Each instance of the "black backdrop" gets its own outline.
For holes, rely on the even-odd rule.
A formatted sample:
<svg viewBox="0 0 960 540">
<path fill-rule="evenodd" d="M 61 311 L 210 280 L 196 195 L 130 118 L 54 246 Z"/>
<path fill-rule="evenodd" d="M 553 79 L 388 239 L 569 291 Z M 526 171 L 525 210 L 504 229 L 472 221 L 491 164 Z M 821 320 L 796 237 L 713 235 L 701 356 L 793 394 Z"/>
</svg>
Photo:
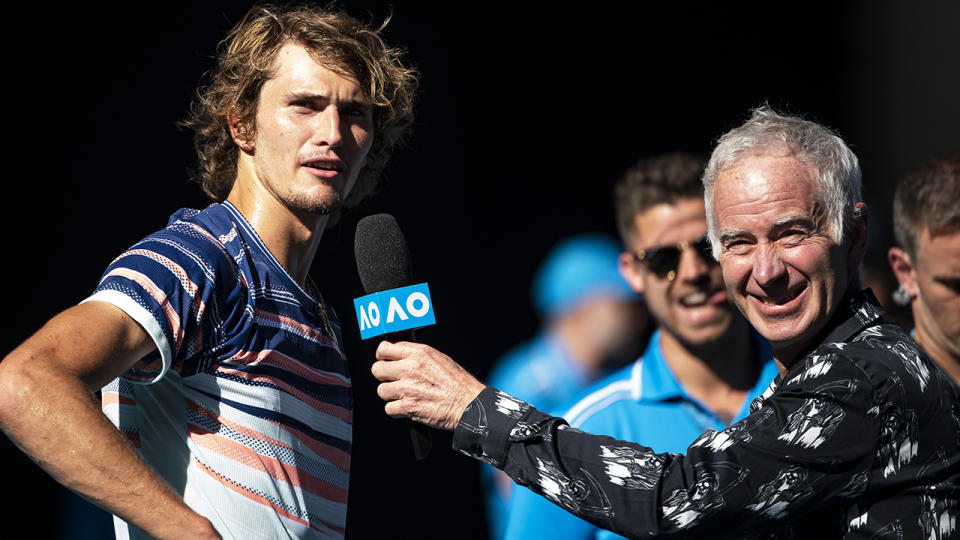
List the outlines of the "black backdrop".
<svg viewBox="0 0 960 540">
<path fill-rule="evenodd" d="M 529 281 L 537 264 L 559 238 L 583 231 L 614 232 L 610 186 L 636 158 L 677 149 L 708 153 L 712 141 L 762 102 L 809 116 L 838 130 L 860 156 L 872 221 L 871 260 L 882 262 L 889 239 L 889 208 L 893 182 L 909 167 L 931 153 L 960 148 L 960 9 L 956 2 L 861 2 L 846 3 L 703 5 L 687 2 L 664 5 L 591 2 L 564 9 L 550 3 L 520 7 L 511 3 L 456 4 L 394 3 L 387 38 L 406 47 L 422 74 L 422 91 L 412 140 L 393 158 L 379 194 L 325 234 L 312 274 L 341 314 L 356 393 L 355 434 L 348 529 L 350 537 L 484 537 L 478 464 L 449 451 L 449 434 L 434 433 L 435 448 L 429 460 L 415 463 L 402 424 L 385 418 L 368 368 L 375 343 L 360 343 L 350 300 L 362 294 L 352 255 L 353 230 L 360 216 L 385 210 L 394 214 L 407 234 L 418 280 L 429 281 L 439 322 L 417 336 L 452 355 L 473 372 L 484 377 L 497 355 L 534 332 L 537 322 L 529 301 Z M 176 128 L 202 72 L 210 68 L 216 43 L 249 6 L 245 3 L 213 2 L 73 7 L 63 10 L 28 5 L 6 12 L 7 161 L 4 203 L 4 324 L 0 352 L 6 353 L 54 314 L 87 296 L 105 265 L 123 249 L 163 224 L 175 208 L 207 204 L 187 172 L 193 159 L 190 134 Z M 37 538 L 56 537 L 66 493 L 1 437 L 5 485 L 1 511 L 7 524 L 27 524 Z M 349 2 L 344 6 L 357 17 L 381 21 L 392 9 L 382 2 Z"/>
</svg>

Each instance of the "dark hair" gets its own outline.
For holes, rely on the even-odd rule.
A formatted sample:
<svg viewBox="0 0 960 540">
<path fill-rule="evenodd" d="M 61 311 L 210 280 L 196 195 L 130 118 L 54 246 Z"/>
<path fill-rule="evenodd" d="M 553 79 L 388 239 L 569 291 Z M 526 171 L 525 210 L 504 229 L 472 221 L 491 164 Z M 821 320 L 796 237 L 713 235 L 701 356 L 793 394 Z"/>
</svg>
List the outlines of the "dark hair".
<svg viewBox="0 0 960 540">
<path fill-rule="evenodd" d="M 898 244 L 914 258 L 916 242 L 921 230 L 928 229 L 931 236 L 960 231 L 960 153 L 952 153 L 933 157 L 914 170 L 905 175 L 897 185 L 894 200 L 894 232 Z"/>
<path fill-rule="evenodd" d="M 706 159 L 690 153 L 676 152 L 659 156 L 642 159 L 627 171 L 621 180 L 616 184 L 614 192 L 617 223 L 622 242 L 628 246 L 633 242 L 635 216 L 653 206 L 662 203 L 672 203 L 683 198 L 703 198 L 703 186 L 701 179 Z"/>
<path fill-rule="evenodd" d="M 375 30 L 342 12 L 302 6 L 282 7 L 270 5 L 252 7 L 219 45 L 217 66 L 200 86 L 187 118 L 181 124 L 195 131 L 194 142 L 199 162 L 196 176 L 206 194 L 219 203 L 225 199 L 233 186 L 239 150 L 230 133 L 227 117 L 229 112 L 246 137 L 256 133 L 255 116 L 262 85 L 273 76 L 279 51 L 286 44 L 295 43 L 304 47 L 315 61 L 345 77 L 355 80 L 374 107 L 374 138 L 363 169 L 344 204 L 353 206 L 371 192 L 392 151 L 413 119 L 413 102 L 418 82 L 415 70 L 401 64 L 402 51 L 387 46 L 379 35 L 389 20 Z"/>
</svg>

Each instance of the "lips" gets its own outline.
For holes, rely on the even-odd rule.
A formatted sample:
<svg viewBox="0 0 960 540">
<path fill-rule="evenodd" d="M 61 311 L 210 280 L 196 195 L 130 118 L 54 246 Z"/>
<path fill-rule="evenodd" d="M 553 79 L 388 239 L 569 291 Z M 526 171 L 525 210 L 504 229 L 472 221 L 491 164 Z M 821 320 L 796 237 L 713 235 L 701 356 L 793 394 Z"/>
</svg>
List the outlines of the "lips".
<svg viewBox="0 0 960 540">
<path fill-rule="evenodd" d="M 302 166 L 312 173 L 322 177 L 332 177 L 342 173 L 344 170 L 343 164 L 341 160 L 337 159 L 318 158 L 306 161 L 302 163 Z"/>
<path fill-rule="evenodd" d="M 700 307 L 706 305 L 713 305 L 727 301 L 726 291 L 722 288 L 711 291 L 695 291 L 684 295 L 679 298 L 679 303 L 685 307 Z"/>
<path fill-rule="evenodd" d="M 765 312 L 778 313 L 791 310 L 796 304 L 798 299 L 803 293 L 807 289 L 806 285 L 801 285 L 778 295 L 750 295 L 758 306 Z"/>
</svg>

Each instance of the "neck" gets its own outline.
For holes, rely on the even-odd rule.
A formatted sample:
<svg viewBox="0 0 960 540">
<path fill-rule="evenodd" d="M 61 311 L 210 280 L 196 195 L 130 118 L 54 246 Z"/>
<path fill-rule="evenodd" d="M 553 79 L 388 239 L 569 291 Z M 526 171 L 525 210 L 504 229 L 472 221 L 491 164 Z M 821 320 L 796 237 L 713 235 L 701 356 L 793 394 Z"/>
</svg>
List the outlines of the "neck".
<svg viewBox="0 0 960 540">
<path fill-rule="evenodd" d="M 329 215 L 302 215 L 282 203 L 246 170 L 242 159 L 238 166 L 238 177 L 227 199 L 236 207 L 257 233 L 267 248 L 293 279 L 303 287 L 306 280 L 323 232 L 329 218 Z"/>
<path fill-rule="evenodd" d="M 748 327 L 740 316 L 735 316 L 728 331 L 714 341 L 696 345 L 686 343 L 661 328 L 661 348 L 665 359 L 677 379 L 690 395 L 696 398 L 728 423 L 738 414 L 749 391 L 755 384 L 761 367 Z"/>
<path fill-rule="evenodd" d="M 960 385 L 960 357 L 953 354 L 945 347 L 941 346 L 939 341 L 933 338 L 923 325 L 916 325 L 914 337 L 917 344 L 938 367 L 956 384 Z"/>
<path fill-rule="evenodd" d="M 583 325 L 574 324 L 568 319 L 557 320 L 552 326 L 551 333 L 558 339 L 571 360 L 586 371 L 591 372 L 597 371 L 601 368 L 605 358 L 602 351 L 595 342 L 595 338 L 584 331 Z"/>
<path fill-rule="evenodd" d="M 778 343 L 770 342 L 775 362 L 781 375 L 785 376 L 791 367 L 810 350 L 818 345 L 838 326 L 843 322 L 842 315 L 838 315 L 838 310 L 840 306 L 847 298 L 855 295 L 861 291 L 862 287 L 858 269 L 848 278 L 846 288 L 836 295 L 828 316 L 823 319 L 820 327 L 815 327 L 805 334 L 809 337 L 790 342 Z"/>
</svg>

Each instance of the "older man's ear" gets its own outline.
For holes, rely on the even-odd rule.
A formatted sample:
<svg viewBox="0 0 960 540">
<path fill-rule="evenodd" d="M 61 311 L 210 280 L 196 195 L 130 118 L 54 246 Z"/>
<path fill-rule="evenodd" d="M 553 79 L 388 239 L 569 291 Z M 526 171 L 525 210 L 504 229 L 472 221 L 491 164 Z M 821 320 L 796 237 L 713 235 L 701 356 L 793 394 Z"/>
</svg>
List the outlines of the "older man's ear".
<svg viewBox="0 0 960 540">
<path fill-rule="evenodd" d="M 853 224 L 850 233 L 851 248 L 865 252 L 868 241 L 868 232 L 869 212 L 866 204 L 862 202 L 855 203 Z"/>
<path fill-rule="evenodd" d="M 865 256 L 868 242 L 868 223 L 869 213 L 866 204 L 862 202 L 855 203 L 853 214 L 853 222 L 851 227 L 847 234 L 847 240 L 849 241 L 848 264 L 848 268 L 859 268 Z"/>
</svg>

